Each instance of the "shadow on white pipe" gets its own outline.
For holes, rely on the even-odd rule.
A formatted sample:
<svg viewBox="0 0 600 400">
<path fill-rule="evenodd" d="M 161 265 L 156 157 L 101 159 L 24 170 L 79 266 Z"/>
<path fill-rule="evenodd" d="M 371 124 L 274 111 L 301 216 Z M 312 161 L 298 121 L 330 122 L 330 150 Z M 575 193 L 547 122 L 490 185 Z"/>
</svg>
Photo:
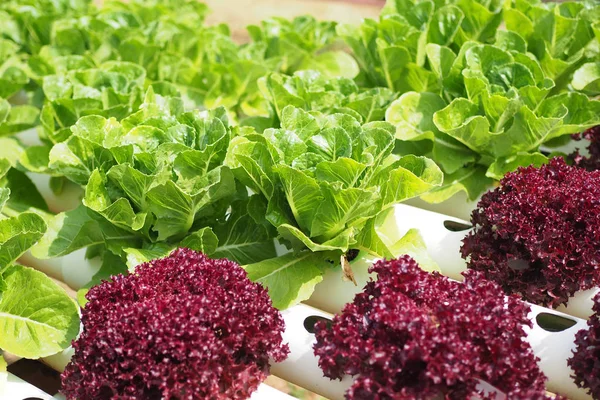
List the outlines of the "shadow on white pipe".
<svg viewBox="0 0 600 400">
<path fill-rule="evenodd" d="M 467 269 L 465 260 L 460 255 L 462 240 L 472 227 L 466 221 L 403 204 L 397 204 L 389 214 L 379 230 L 388 236 L 387 241 L 392 243 L 400 239 L 411 229 L 417 228 L 424 241 L 429 255 L 437 264 L 442 274 L 456 280 L 462 280 L 461 273 Z M 332 269 L 327 271 L 322 282 L 316 286 L 315 292 L 306 303 L 323 310 L 330 312 L 335 312 L 352 299 L 355 294 L 361 291 L 369 278 L 368 267 L 378 259 L 361 252 L 351 264 L 358 285 L 343 281 L 341 271 Z M 577 292 L 569 301 L 566 307 L 562 305 L 559 310 L 579 318 L 588 319 L 592 314 L 593 297 L 600 289 L 600 288 Z"/>
</svg>

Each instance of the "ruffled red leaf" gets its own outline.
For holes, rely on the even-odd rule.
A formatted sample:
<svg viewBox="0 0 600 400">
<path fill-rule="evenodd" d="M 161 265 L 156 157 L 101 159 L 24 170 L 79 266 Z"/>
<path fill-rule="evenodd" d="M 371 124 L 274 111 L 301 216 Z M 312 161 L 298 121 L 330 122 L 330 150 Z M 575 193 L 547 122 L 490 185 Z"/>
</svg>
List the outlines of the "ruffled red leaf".
<svg viewBox="0 0 600 400">
<path fill-rule="evenodd" d="M 269 357 L 279 361 L 287 357 L 288 347 L 282 344 L 283 318 L 273 307 L 265 289 L 247 278 L 245 271 L 235 263 L 225 259 L 213 260 L 200 253 L 185 249 L 178 249 L 166 258 L 139 265 L 134 274 L 118 276 L 91 289 L 87 294 L 88 302 L 82 314 L 83 332 L 73 344 L 75 354 L 62 376 L 63 392 L 68 398 L 81 400 L 92 399 L 246 399 L 269 374 Z"/>
</svg>

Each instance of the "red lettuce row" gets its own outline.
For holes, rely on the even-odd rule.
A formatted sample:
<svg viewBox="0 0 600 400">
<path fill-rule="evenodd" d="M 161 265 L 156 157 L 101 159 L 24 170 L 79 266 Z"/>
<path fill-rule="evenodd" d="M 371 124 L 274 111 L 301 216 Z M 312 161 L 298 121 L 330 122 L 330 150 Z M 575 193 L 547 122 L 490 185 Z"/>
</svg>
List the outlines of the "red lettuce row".
<svg viewBox="0 0 600 400">
<path fill-rule="evenodd" d="M 576 348 L 572 357 L 568 361 L 568 365 L 573 369 L 576 384 L 580 387 L 587 388 L 594 399 L 600 399 L 600 293 L 594 297 L 594 305 L 593 309 L 595 313 L 588 321 L 588 330 L 582 330 L 577 333 L 575 342 Z"/>
<path fill-rule="evenodd" d="M 87 294 L 88 302 L 82 314 L 83 331 L 78 340 L 73 343 L 75 354 L 62 376 L 63 392 L 69 399 L 128 399 L 175 398 L 246 399 L 269 374 L 269 357 L 279 362 L 287 357 L 288 347 L 281 342 L 285 323 L 280 313 L 273 308 L 266 290 L 260 285 L 249 281 L 244 270 L 236 264 L 225 259 L 215 260 L 188 249 L 178 249 L 166 258 L 139 265 L 134 274 L 116 277 L 93 288 Z"/>
<path fill-rule="evenodd" d="M 540 168 L 531 167 L 521 168 L 516 172 L 507 174 L 496 189 L 484 195 L 472 215 L 474 230 L 465 237 L 461 251 L 470 269 L 481 271 L 487 279 L 495 281 L 508 293 L 518 294 L 524 299 L 533 303 L 553 307 L 566 303 L 575 292 L 594 288 L 600 284 L 600 270 L 598 263 L 600 256 L 600 171 L 590 171 L 567 165 L 562 158 L 555 158 Z"/>
<path fill-rule="evenodd" d="M 346 399 L 381 399 L 430 398 L 465 399 L 477 394 L 485 398 L 494 396 L 483 392 L 479 382 L 485 381 L 506 394 L 511 399 L 547 399 L 544 387 L 546 378 L 540 370 L 530 345 L 525 340 L 524 326 L 532 326 L 528 318 L 529 306 L 514 296 L 506 297 L 498 285 L 480 278 L 482 274 L 475 271 L 465 272 L 465 283 L 458 283 L 436 273 L 431 274 L 422 270 L 412 258 L 404 256 L 396 260 L 376 262 L 369 270 L 377 274 L 379 280 L 369 282 L 362 293 L 356 295 L 353 302 L 346 305 L 341 314 L 335 316 L 330 327 L 324 321 L 316 325 L 316 344 L 313 348 L 326 377 L 340 380 L 344 374 L 356 376 L 353 384 L 346 394 Z"/>
</svg>

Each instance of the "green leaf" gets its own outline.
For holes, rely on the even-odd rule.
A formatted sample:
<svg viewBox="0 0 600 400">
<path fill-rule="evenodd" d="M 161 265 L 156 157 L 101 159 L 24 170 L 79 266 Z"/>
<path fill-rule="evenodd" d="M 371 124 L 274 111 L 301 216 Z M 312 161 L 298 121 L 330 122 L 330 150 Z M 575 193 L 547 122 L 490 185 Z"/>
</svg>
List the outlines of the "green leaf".
<svg viewBox="0 0 600 400">
<path fill-rule="evenodd" d="M 3 355 L 0 352 L 0 373 L 5 373 L 7 370 L 7 365 L 8 367 L 6 360 L 5 360 Z"/>
<path fill-rule="evenodd" d="M 468 166 L 450 174 L 445 175 L 444 182 L 440 187 L 436 188 L 421 196 L 422 199 L 430 203 L 439 203 L 450 198 L 455 194 L 461 191 L 466 192 L 469 200 L 477 200 L 480 195 L 486 191 L 493 185 L 494 181 L 486 176 L 486 168 L 479 166 Z"/>
<path fill-rule="evenodd" d="M 435 140 L 435 134 L 439 132 L 433 121 L 433 116 L 435 112 L 445 107 L 446 103 L 437 94 L 425 92 L 425 93 L 409 92 L 404 94 L 390 105 L 385 114 L 386 121 L 396 126 L 396 138 L 400 140 Z"/>
<path fill-rule="evenodd" d="M 192 233 L 185 237 L 185 239 L 180 242 L 179 247 L 184 247 L 210 255 L 214 255 L 217 250 L 218 242 L 219 242 L 218 238 L 211 228 L 206 227 Z"/>
<path fill-rule="evenodd" d="M 66 292 L 50 279 L 40 272 L 21 266 L 13 266 L 4 271 L 3 276 L 7 286 L 0 299 L 0 348 L 21 357 L 30 358 L 46 357 L 59 352 L 69 346 L 71 342 L 79 332 L 79 321 L 78 308 L 74 301 L 70 299 Z"/>
<path fill-rule="evenodd" d="M 250 280 L 261 283 L 266 287 L 273 302 L 273 306 L 281 310 L 286 309 L 310 297 L 316 285 L 321 282 L 323 273 L 328 264 L 323 253 L 304 252 L 297 254 L 292 253 L 245 266 L 246 271 Z"/>
<path fill-rule="evenodd" d="M 275 257 L 274 235 L 263 219 L 266 212 L 265 206 L 255 201 L 259 197 L 252 197 L 247 201 L 240 201 L 233 204 L 231 214 L 225 219 L 214 226 L 214 234 L 218 240 L 218 245 L 215 244 L 215 248 L 208 252 L 211 257 L 220 258 L 227 258 L 235 261 L 242 265 L 250 264 L 270 258 Z M 254 213 L 260 215 L 261 221 L 257 222 L 252 215 Z"/>
<path fill-rule="evenodd" d="M 434 14 L 430 23 L 428 34 L 427 38 L 428 42 L 446 46 L 452 43 L 453 39 L 461 25 L 464 15 L 460 8 L 452 5 L 447 5 L 437 10 Z"/>
<path fill-rule="evenodd" d="M 331 78 L 340 77 L 353 79 L 359 74 L 359 68 L 356 62 L 352 56 L 343 51 L 327 51 L 310 58 L 306 58 L 303 64 L 297 69 L 304 70 L 316 70 L 324 74 L 324 76 Z"/>
<path fill-rule="evenodd" d="M 123 249 L 126 256 L 126 271 L 133 273 L 138 265 L 157 259 L 166 257 L 175 249 L 175 245 L 168 244 L 163 242 L 155 243 L 140 249 L 134 248 L 127 248 Z M 186 245 L 181 247 L 187 247 Z"/>
<path fill-rule="evenodd" d="M 430 272 L 436 271 L 440 272 L 439 266 L 437 264 L 430 256 L 427 251 L 426 245 L 422 237 L 417 229 L 410 229 L 404 236 L 395 243 L 390 245 L 390 251 L 396 259 L 397 258 L 403 255 L 408 255 L 416 261 L 423 270 Z"/>
<path fill-rule="evenodd" d="M 580 67 L 573 75 L 572 85 L 574 89 L 581 91 L 591 96 L 595 96 L 600 94 L 600 62 L 596 62 L 594 63 L 587 63 Z"/>
<path fill-rule="evenodd" d="M 164 240 L 173 236 L 181 236 L 183 232 L 187 232 L 191 227 L 194 221 L 193 203 L 191 197 L 185 193 L 172 181 L 168 181 L 163 184 L 153 187 L 146 195 L 146 200 L 150 211 L 155 215 L 157 220 L 154 225 L 153 230 L 158 233 L 158 240 Z"/>
<path fill-rule="evenodd" d="M 22 213 L 18 215 L 10 218 L 0 220 L 0 271 L 11 264 L 21 256 L 41 238 L 46 230 L 46 224 L 43 218 L 36 214 L 32 213 Z"/>
<path fill-rule="evenodd" d="M 58 214 L 49 220 L 47 232 L 32 249 L 32 254 L 37 258 L 45 259 L 55 257 L 63 256 L 81 248 L 96 245 L 105 245 L 112 253 L 121 254 L 124 248 L 140 246 L 138 236 L 115 226 L 98 214 L 82 205 L 76 209 Z"/>
<path fill-rule="evenodd" d="M 286 198 L 293 214 L 301 229 L 306 232 L 310 231 L 312 223 L 317 210 L 324 198 L 317 182 L 312 178 L 300 171 L 284 165 L 279 165 L 274 168 L 282 182 Z"/>
<path fill-rule="evenodd" d="M 526 167 L 531 165 L 538 167 L 548 162 L 548 158 L 544 155 L 540 153 L 528 153 L 524 154 L 519 154 L 506 158 L 501 158 L 492 163 L 486 172 L 486 176 L 493 179 L 498 180 L 502 179 L 506 173 L 515 171 L 519 167 Z"/>
</svg>

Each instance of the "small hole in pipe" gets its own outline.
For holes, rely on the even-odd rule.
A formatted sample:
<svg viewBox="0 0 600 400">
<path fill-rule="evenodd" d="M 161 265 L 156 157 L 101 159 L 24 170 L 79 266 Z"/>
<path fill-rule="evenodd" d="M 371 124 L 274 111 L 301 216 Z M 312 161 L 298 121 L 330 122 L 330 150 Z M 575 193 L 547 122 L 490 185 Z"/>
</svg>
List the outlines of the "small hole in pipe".
<svg viewBox="0 0 600 400">
<path fill-rule="evenodd" d="M 454 221 L 446 220 L 443 224 L 446 229 L 453 232 L 459 232 L 471 229 L 473 225 L 467 224 L 466 224 Z"/>
<path fill-rule="evenodd" d="M 304 327 L 308 333 L 314 334 L 315 332 L 314 327 L 317 322 L 322 321 L 326 321 L 328 327 L 330 327 L 332 323 L 332 321 L 328 318 L 320 316 L 312 315 L 314 316 L 310 316 L 306 317 L 303 323 Z"/>
<path fill-rule="evenodd" d="M 543 313 L 536 315 L 536 321 L 539 326 L 543 329 L 549 332 L 560 332 L 570 328 L 576 324 L 574 320 L 560 316 L 548 313 Z"/>
<path fill-rule="evenodd" d="M 44 400 L 38 397 L 29 397 L 22 400 Z"/>
</svg>

